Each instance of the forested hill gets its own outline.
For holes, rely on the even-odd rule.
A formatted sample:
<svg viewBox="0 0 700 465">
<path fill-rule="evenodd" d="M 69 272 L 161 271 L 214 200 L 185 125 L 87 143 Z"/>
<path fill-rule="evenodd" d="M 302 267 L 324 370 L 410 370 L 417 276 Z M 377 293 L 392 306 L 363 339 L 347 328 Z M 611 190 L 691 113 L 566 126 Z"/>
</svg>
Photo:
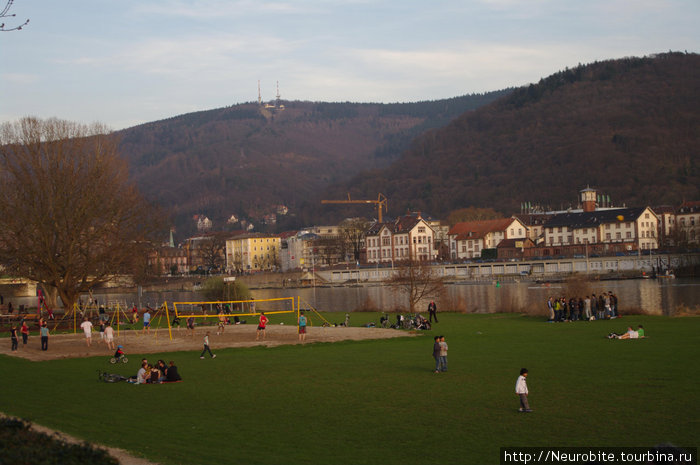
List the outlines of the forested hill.
<svg viewBox="0 0 700 465">
<path fill-rule="evenodd" d="M 129 159 L 133 178 L 147 198 L 169 209 L 182 237 L 194 229 L 193 214 L 204 214 L 214 221 L 214 229 L 223 229 L 225 220 L 232 215 L 251 220 L 258 226 L 260 216 L 274 211 L 273 206 L 283 204 L 290 208 L 290 213 L 278 228 L 310 224 L 319 205 L 323 189 L 330 185 L 344 182 L 362 170 L 383 168 L 398 158 L 416 136 L 429 129 L 443 126 L 456 117 L 505 95 L 510 91 L 498 91 L 443 100 L 401 104 L 382 104 L 283 102 L 285 109 L 265 108 L 253 103 L 188 114 L 127 129 L 121 132 L 123 154 Z"/>
<path fill-rule="evenodd" d="M 576 203 L 578 191 L 589 185 L 609 194 L 614 203 L 640 206 L 650 204 L 678 204 L 684 199 L 700 199 L 700 57 L 696 54 L 669 53 L 647 58 L 630 58 L 600 62 L 561 71 L 534 84 L 517 90 L 496 102 L 465 114 L 443 128 L 429 131 L 415 139 L 403 156 L 385 169 L 360 175 L 345 185 L 331 189 L 325 195 L 332 197 L 349 191 L 358 197 L 372 196 L 381 191 L 389 198 L 390 214 L 399 214 L 408 209 L 426 211 L 435 216 L 445 217 L 450 210 L 469 206 L 492 207 L 506 214 L 518 213 L 522 201 L 557 208 Z"/>
</svg>

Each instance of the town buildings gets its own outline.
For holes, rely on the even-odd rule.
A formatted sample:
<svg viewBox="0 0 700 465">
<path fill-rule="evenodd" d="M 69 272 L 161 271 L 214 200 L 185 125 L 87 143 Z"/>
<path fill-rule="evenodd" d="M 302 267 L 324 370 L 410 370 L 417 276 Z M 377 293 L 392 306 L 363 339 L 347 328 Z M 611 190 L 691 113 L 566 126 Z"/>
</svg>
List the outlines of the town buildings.
<svg viewBox="0 0 700 465">
<path fill-rule="evenodd" d="M 246 233 L 227 239 L 225 243 L 226 269 L 229 273 L 238 272 L 244 272 L 268 270 L 277 270 L 280 266 L 280 237 L 274 234 L 252 233 Z"/>
<path fill-rule="evenodd" d="M 365 259 L 367 263 L 391 263 L 410 260 L 431 261 L 435 259 L 437 254 L 435 247 L 435 231 L 419 213 L 402 216 L 394 221 L 380 223 L 376 222 L 367 231 L 365 237 Z"/>
<path fill-rule="evenodd" d="M 678 207 L 614 207 L 609 196 L 599 195 L 596 190 L 588 187 L 579 192 L 578 207 L 560 211 L 542 211 L 528 207 L 525 211 L 508 218 L 457 223 L 449 229 L 438 220 L 421 213 L 411 213 L 392 220 L 370 223 L 358 218 L 346 220 L 339 225 L 314 226 L 301 230 L 275 234 L 252 233 L 245 230 L 229 233 L 204 233 L 186 240 L 182 247 L 164 246 L 152 251 L 149 257 L 149 266 L 161 273 L 180 273 L 199 270 L 215 271 L 217 256 L 226 272 L 233 273 L 273 270 L 289 271 L 341 265 L 380 264 L 398 264 L 408 260 L 431 261 L 442 259 L 459 261 L 481 259 L 517 260 L 538 257 L 561 257 L 632 254 L 638 254 L 669 246 L 696 246 L 700 241 L 700 201 L 685 202 Z M 358 228 L 357 244 L 352 243 L 348 223 Z M 217 241 L 224 237 L 217 253 Z"/>
</svg>

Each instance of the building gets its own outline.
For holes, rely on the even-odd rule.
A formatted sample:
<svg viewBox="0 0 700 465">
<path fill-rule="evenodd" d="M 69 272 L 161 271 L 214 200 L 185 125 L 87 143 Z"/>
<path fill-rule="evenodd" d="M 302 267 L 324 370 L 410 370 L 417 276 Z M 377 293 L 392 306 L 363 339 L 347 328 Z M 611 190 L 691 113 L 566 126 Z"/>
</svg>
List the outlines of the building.
<svg viewBox="0 0 700 465">
<path fill-rule="evenodd" d="M 173 274 L 182 274 L 189 272 L 189 265 L 187 257 L 187 251 L 182 248 L 164 246 L 149 251 L 147 262 L 150 270 L 158 275 Z"/>
<path fill-rule="evenodd" d="M 281 239 L 281 268 L 283 272 L 308 268 L 316 265 L 314 253 L 314 245 L 320 236 L 312 233 L 307 230 L 291 233 L 285 233 Z"/>
<path fill-rule="evenodd" d="M 678 244 L 696 245 L 700 243 L 700 201 L 686 201 L 681 204 L 677 211 L 675 216 L 674 235 L 678 237 Z"/>
<path fill-rule="evenodd" d="M 540 255 L 569 255 L 597 253 L 607 254 L 612 253 L 627 253 L 632 251 L 658 249 L 658 235 L 659 219 L 650 207 L 640 208 L 613 208 L 601 210 L 565 213 L 553 216 L 544 226 L 544 248 L 540 251 Z"/>
<path fill-rule="evenodd" d="M 503 239 L 527 239 L 527 227 L 517 218 L 501 218 L 501 219 L 461 222 L 454 225 L 450 230 L 448 234 L 450 246 L 450 259 L 467 259 L 480 258 L 484 249 L 495 249 Z"/>
<path fill-rule="evenodd" d="M 367 263 L 390 263 L 409 260 L 430 261 L 434 260 L 436 256 L 436 251 L 434 247 L 435 232 L 425 220 L 418 213 L 403 216 L 393 221 L 382 223 L 374 223 L 365 234 L 365 258 Z"/>
<path fill-rule="evenodd" d="M 226 260 L 226 270 L 229 272 L 244 272 L 268 270 L 276 270 L 280 268 L 280 238 L 278 235 L 258 233 L 246 233 L 226 240 L 225 252 Z"/>
</svg>

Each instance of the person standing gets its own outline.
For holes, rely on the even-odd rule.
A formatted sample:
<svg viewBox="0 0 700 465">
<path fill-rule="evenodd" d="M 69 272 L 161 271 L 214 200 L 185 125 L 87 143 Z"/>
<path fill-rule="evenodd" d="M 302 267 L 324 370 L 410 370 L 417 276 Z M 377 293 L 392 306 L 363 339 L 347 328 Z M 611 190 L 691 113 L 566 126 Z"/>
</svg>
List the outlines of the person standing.
<svg viewBox="0 0 700 465">
<path fill-rule="evenodd" d="M 200 355 L 200 359 L 204 359 L 204 355 L 207 351 L 210 354 L 211 358 L 216 358 L 216 355 L 211 352 L 209 344 L 209 337 L 210 333 L 208 330 L 204 338 L 204 348 L 201 354 Z"/>
<path fill-rule="evenodd" d="M 226 319 L 223 308 L 220 307 L 218 311 L 218 324 L 217 335 L 223 335 L 224 333 Z"/>
<path fill-rule="evenodd" d="M 306 317 L 303 311 L 301 311 L 298 320 L 298 325 L 299 341 L 305 341 L 306 333 L 307 318 Z"/>
<path fill-rule="evenodd" d="M 40 329 L 41 346 L 41 350 L 46 351 L 48 350 L 49 330 L 46 323 L 43 323 L 43 324 Z"/>
<path fill-rule="evenodd" d="M 549 320 L 547 321 L 551 322 L 555 321 L 555 312 L 554 307 L 553 298 L 550 296 L 547 301 L 547 306 L 549 314 Z"/>
<path fill-rule="evenodd" d="M 108 349 L 113 350 L 115 349 L 114 346 L 113 342 L 114 338 L 114 332 L 112 326 L 107 322 L 105 327 L 104 330 L 104 338 L 105 342 L 107 345 Z"/>
<path fill-rule="evenodd" d="M 435 302 L 431 300 L 431 301 L 428 306 L 429 318 L 429 322 L 432 323 L 433 316 L 435 319 L 436 324 L 438 321 L 436 311 L 437 313 L 437 310 Z"/>
<path fill-rule="evenodd" d="M 445 337 L 440 335 L 440 372 L 446 372 L 448 367 L 447 358 L 448 345 L 445 341 Z"/>
<path fill-rule="evenodd" d="M 591 319 L 591 300 L 589 296 L 586 296 L 585 300 L 584 301 L 584 317 L 586 321 L 590 321 Z"/>
<path fill-rule="evenodd" d="M 26 323 L 26 321 L 22 320 L 22 324 L 20 330 L 20 331 L 22 335 L 23 342 L 23 346 L 27 345 L 29 333 L 29 329 Z"/>
<path fill-rule="evenodd" d="M 435 360 L 435 369 L 434 373 L 439 373 L 440 371 L 440 348 L 441 350 L 440 341 L 440 336 L 435 336 L 434 339 L 433 352 L 433 356 Z"/>
<path fill-rule="evenodd" d="M 138 320 L 138 310 L 136 304 L 134 304 L 132 308 L 132 324 L 136 324 Z"/>
<path fill-rule="evenodd" d="M 259 324 L 257 328 L 256 335 L 256 341 L 258 340 L 261 333 L 262 333 L 262 339 L 265 340 L 266 336 L 266 325 L 269 320 L 268 319 L 265 315 L 263 311 L 262 313 L 261 311 L 259 319 Z"/>
<path fill-rule="evenodd" d="M 187 318 L 186 323 L 187 329 L 190 334 L 194 339 L 195 331 L 195 318 L 193 312 L 191 312 L 189 317 Z"/>
<path fill-rule="evenodd" d="M 91 345 L 91 333 L 93 325 L 86 316 L 84 320 L 81 324 L 80 327 L 84 331 L 86 339 L 86 343 L 89 348 Z"/>
<path fill-rule="evenodd" d="M 11 334 L 11 350 L 13 351 L 17 351 L 18 347 L 18 339 L 17 328 L 16 326 L 12 326 L 10 330 Z"/>
<path fill-rule="evenodd" d="M 528 399 L 528 395 L 529 393 L 526 381 L 528 375 L 528 371 L 525 367 L 520 370 L 520 375 L 517 379 L 515 389 L 515 393 L 519 396 L 520 404 L 519 412 L 532 412 L 529 406 Z"/>
<path fill-rule="evenodd" d="M 150 332 L 150 324 L 151 316 L 148 307 L 143 315 L 143 332 L 151 333 Z"/>
</svg>

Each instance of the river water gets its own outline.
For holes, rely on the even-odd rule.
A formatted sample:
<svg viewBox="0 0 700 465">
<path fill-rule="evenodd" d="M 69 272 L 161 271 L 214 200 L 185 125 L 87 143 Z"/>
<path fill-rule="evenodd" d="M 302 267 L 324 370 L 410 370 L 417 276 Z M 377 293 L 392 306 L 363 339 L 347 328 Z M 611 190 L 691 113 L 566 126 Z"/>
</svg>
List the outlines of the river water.
<svg viewBox="0 0 700 465">
<path fill-rule="evenodd" d="M 544 309 L 546 299 L 550 296 L 572 297 L 572 291 L 565 283 L 537 284 L 533 282 L 505 282 L 507 283 L 447 284 L 447 297 L 438 302 L 438 311 L 456 310 L 477 313 L 484 313 L 508 311 L 528 311 Z M 667 315 L 689 308 L 700 309 L 700 279 L 636 279 L 629 280 L 594 282 L 581 289 L 581 293 L 611 291 L 618 296 L 620 312 L 631 311 L 641 311 L 648 314 Z M 316 287 L 277 289 L 252 289 L 252 295 L 256 300 L 300 296 L 302 308 L 312 306 L 320 311 L 347 312 L 362 310 L 405 310 L 408 305 L 406 297 L 385 286 L 368 284 L 355 287 Z M 199 301 L 204 300 L 197 292 L 169 292 L 145 293 L 140 297 L 135 294 L 94 294 L 101 303 L 119 302 L 122 306 L 130 306 L 138 302 L 155 308 L 166 300 L 172 309 L 172 302 Z M 13 303 L 16 307 L 20 304 L 36 306 L 36 298 L 17 298 Z M 271 304 L 259 302 L 256 309 L 281 309 Z M 417 308 L 423 312 L 427 307 L 427 301 L 419 304 Z"/>
</svg>

